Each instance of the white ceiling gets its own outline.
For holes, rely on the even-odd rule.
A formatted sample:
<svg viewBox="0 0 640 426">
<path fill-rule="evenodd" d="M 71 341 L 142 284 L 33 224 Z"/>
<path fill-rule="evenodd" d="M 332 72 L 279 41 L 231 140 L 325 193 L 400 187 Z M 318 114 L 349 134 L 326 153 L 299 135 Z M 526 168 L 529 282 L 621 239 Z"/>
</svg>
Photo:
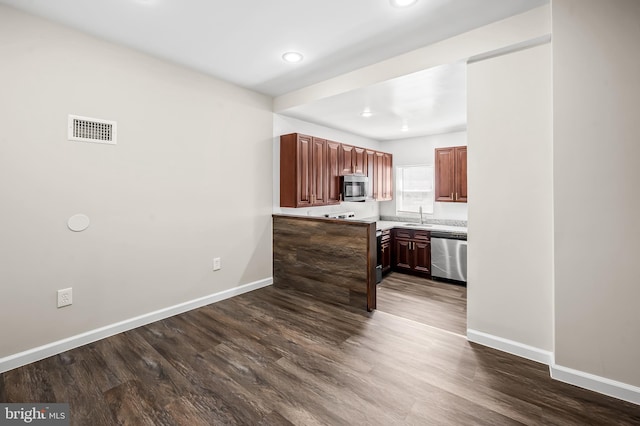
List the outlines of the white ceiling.
<svg viewBox="0 0 640 426">
<path fill-rule="evenodd" d="M 212 0 L 0 0 L 0 4 L 9 5 L 97 36 L 200 71 L 262 93 L 277 96 L 398 55 L 547 3 L 549 0 L 420 0 L 412 7 L 405 9 L 393 8 L 387 0 L 232 0 L 226 2 Z M 291 110 L 287 114 L 379 140 L 416 136 L 420 132 L 435 132 L 461 126 L 461 109 L 465 108 L 463 91 L 464 67 L 454 65 L 398 79 Z M 289 50 L 301 51 L 305 59 L 299 64 L 284 63 L 280 56 Z M 366 120 L 356 116 L 368 102 L 374 115 Z M 397 120 L 408 120 L 409 132 L 401 132 Z"/>
</svg>

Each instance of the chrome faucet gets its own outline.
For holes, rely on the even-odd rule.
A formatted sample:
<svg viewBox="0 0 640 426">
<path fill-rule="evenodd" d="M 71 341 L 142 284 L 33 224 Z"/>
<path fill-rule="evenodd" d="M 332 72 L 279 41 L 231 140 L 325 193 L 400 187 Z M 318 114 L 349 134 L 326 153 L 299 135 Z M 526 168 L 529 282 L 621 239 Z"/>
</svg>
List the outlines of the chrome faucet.
<svg viewBox="0 0 640 426">
<path fill-rule="evenodd" d="M 424 224 L 423 219 L 423 211 L 422 206 L 419 206 L 420 222 L 420 224 Z"/>
</svg>

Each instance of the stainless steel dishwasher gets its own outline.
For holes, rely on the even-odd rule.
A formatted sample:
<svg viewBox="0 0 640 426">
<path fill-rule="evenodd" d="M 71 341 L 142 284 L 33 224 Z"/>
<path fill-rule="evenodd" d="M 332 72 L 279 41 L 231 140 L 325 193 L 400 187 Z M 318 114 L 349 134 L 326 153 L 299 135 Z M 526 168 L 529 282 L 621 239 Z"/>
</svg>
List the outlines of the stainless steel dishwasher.
<svg viewBox="0 0 640 426">
<path fill-rule="evenodd" d="M 431 231 L 431 273 L 432 277 L 448 279 L 467 283 L 467 234 Z"/>
</svg>

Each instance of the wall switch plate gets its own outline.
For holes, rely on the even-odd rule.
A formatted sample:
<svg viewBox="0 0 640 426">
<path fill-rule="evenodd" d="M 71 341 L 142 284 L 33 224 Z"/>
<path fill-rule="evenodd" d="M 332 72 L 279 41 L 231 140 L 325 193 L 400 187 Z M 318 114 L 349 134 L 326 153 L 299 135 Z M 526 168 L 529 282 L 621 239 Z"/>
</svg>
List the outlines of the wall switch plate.
<svg viewBox="0 0 640 426">
<path fill-rule="evenodd" d="M 222 269 L 221 268 L 221 258 L 218 257 L 213 259 L 213 269 L 214 271 Z"/>
<path fill-rule="evenodd" d="M 57 307 L 59 308 L 73 304 L 72 303 L 72 288 L 65 288 L 67 289 L 62 289 L 57 291 Z"/>
</svg>

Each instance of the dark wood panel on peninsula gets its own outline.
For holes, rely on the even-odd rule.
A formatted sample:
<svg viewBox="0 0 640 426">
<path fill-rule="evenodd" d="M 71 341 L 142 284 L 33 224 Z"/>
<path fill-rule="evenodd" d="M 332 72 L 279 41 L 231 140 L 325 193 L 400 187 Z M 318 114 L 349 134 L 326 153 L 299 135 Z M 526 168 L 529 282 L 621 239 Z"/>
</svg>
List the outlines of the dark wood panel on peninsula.
<svg viewBox="0 0 640 426">
<path fill-rule="evenodd" d="M 376 308 L 376 285 L 375 281 L 376 249 L 375 223 L 295 216 L 273 215 L 273 244 L 274 286 L 280 288 L 294 288 L 328 302 L 349 305 L 370 311 Z"/>
</svg>

